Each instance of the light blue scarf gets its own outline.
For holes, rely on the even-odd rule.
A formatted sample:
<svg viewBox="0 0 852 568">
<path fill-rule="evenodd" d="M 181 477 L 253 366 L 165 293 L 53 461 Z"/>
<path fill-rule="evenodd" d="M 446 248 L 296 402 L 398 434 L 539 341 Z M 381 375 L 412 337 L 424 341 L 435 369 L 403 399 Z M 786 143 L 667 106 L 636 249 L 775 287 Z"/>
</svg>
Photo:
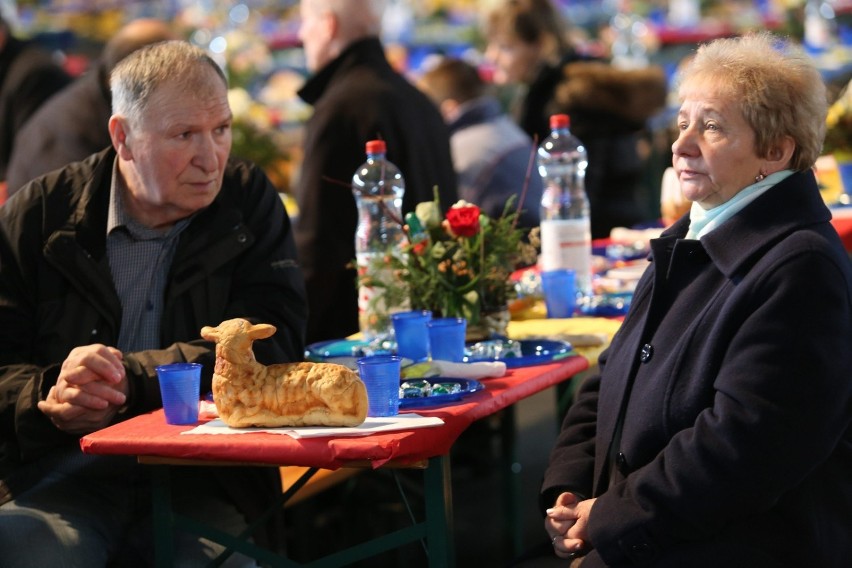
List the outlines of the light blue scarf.
<svg viewBox="0 0 852 568">
<path fill-rule="evenodd" d="M 754 200 L 772 187 L 792 174 L 793 170 L 788 169 L 771 174 L 762 180 L 746 187 L 726 202 L 708 210 L 703 209 L 697 202 L 693 202 L 690 211 L 690 225 L 686 239 L 699 239 L 720 226 Z"/>
</svg>

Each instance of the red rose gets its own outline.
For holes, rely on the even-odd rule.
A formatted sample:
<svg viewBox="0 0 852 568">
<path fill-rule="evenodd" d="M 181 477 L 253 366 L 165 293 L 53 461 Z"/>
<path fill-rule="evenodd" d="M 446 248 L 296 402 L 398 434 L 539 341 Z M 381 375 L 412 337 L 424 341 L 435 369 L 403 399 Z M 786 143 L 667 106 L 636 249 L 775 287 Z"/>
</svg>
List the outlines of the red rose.
<svg viewBox="0 0 852 568">
<path fill-rule="evenodd" d="M 477 234 L 480 229 L 480 224 L 479 220 L 480 214 L 480 207 L 473 205 L 467 205 L 450 208 L 446 217 L 453 235 L 464 237 L 471 237 Z"/>
</svg>

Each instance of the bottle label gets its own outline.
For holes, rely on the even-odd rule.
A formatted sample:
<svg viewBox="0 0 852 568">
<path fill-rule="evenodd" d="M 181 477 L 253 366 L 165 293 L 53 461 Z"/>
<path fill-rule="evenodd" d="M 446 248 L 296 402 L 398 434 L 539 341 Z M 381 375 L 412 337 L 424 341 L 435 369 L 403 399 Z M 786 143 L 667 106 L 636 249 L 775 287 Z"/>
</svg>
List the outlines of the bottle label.
<svg viewBox="0 0 852 568">
<path fill-rule="evenodd" d="M 557 220 L 542 220 L 540 226 L 541 254 L 539 260 L 540 270 L 545 271 L 561 269 L 571 269 L 575 270 L 577 280 L 578 290 L 585 294 L 591 294 L 591 236 L 589 219 L 559 219 Z"/>
</svg>

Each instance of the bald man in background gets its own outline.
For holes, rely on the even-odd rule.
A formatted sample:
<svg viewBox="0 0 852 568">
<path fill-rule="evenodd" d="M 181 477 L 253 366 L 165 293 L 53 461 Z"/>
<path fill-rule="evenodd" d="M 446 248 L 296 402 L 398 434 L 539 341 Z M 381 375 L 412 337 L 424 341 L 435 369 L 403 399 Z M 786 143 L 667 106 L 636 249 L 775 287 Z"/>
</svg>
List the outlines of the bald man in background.
<svg viewBox="0 0 852 568">
<path fill-rule="evenodd" d="M 16 135 L 7 173 L 7 192 L 10 197 L 30 180 L 72 162 L 80 160 L 111 145 L 108 124 L 111 114 L 111 102 L 108 79 L 110 70 L 129 54 L 143 46 L 177 37 L 168 24 L 160 20 L 144 18 L 131 21 L 119 30 L 106 44 L 98 61 L 88 72 L 62 91 L 44 103 Z"/>
<path fill-rule="evenodd" d="M 348 264 L 355 259 L 354 240 L 357 217 L 355 201 L 349 185 L 358 166 L 365 161 L 365 142 L 381 138 L 387 142 L 387 158 L 400 168 L 406 183 L 402 212 L 412 211 L 418 202 L 433 200 L 433 187 L 438 186 L 442 208 L 446 209 L 456 202 L 456 179 L 450 152 L 449 132 L 438 110 L 425 95 L 391 67 L 379 39 L 384 0 L 302 0 L 299 36 L 303 43 L 307 66 L 312 74 L 298 95 L 315 109 L 305 128 L 304 155 L 299 181 L 293 190 L 300 210 L 295 228 L 298 253 L 307 285 L 309 304 L 307 342 L 344 337 L 358 330 L 356 273 Z"/>
</svg>

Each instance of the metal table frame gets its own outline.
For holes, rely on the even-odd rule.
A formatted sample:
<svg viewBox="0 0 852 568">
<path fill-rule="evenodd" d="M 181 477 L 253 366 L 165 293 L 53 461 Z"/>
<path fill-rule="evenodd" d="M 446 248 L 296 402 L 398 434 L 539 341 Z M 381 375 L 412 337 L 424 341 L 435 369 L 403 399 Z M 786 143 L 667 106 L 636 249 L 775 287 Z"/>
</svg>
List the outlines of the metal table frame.
<svg viewBox="0 0 852 568">
<path fill-rule="evenodd" d="M 455 554 L 452 533 L 452 494 L 449 456 L 437 456 L 405 467 L 419 469 L 423 472 L 425 509 L 425 519 L 393 532 L 305 563 L 296 562 L 250 542 L 247 537 L 314 476 L 319 468 L 310 468 L 285 492 L 269 506 L 265 514 L 253 522 L 242 534 L 235 536 L 174 512 L 171 505 L 171 468 L 210 464 L 191 460 L 148 458 L 141 456 L 139 462 L 150 464 L 152 479 L 155 555 L 155 565 L 159 568 L 171 568 L 174 564 L 174 533 L 179 529 L 201 536 L 225 546 L 227 550 L 211 562 L 210 566 L 219 566 L 234 552 L 239 552 L 272 567 L 289 568 L 297 567 L 328 568 L 341 567 L 411 543 L 425 540 L 425 550 L 430 566 L 452 568 L 455 564 Z"/>
</svg>

